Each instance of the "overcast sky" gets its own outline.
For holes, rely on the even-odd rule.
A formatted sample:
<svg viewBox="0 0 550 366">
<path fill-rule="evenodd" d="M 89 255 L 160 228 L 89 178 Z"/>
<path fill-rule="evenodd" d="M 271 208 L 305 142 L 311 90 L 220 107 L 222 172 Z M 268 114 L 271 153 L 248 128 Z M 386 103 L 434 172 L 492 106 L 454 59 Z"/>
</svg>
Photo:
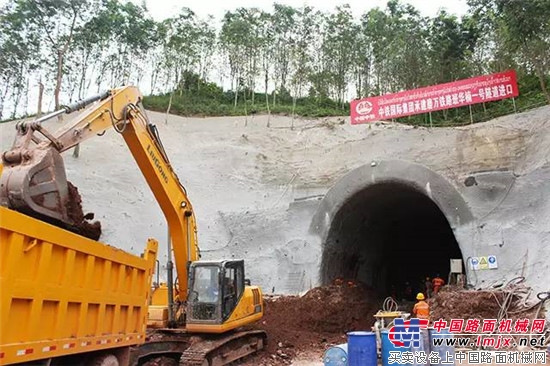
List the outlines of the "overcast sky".
<svg viewBox="0 0 550 366">
<path fill-rule="evenodd" d="M 239 7 L 257 7 L 267 11 L 271 10 L 274 2 L 297 7 L 304 5 L 312 6 L 317 9 L 327 12 L 331 11 L 338 5 L 349 4 L 356 17 L 360 16 L 366 11 L 374 7 L 385 8 L 388 0 L 293 0 L 197 0 L 129 0 L 137 4 L 141 4 L 145 1 L 150 13 L 156 21 L 165 19 L 178 13 L 182 7 L 188 7 L 202 17 L 210 14 L 216 17 L 218 22 L 227 10 L 234 10 Z M 404 3 L 410 3 L 424 15 L 429 16 L 434 16 L 440 8 L 444 8 L 450 13 L 461 15 L 465 14 L 467 9 L 466 0 L 400 0 Z M 0 0 L 0 6 L 5 5 L 8 0 Z"/>
<path fill-rule="evenodd" d="M 271 10 L 273 2 L 300 7 L 305 4 L 323 11 L 331 11 L 338 5 L 349 4 L 352 10 L 358 17 L 371 8 L 376 7 L 385 8 L 388 0 L 308 0 L 304 1 L 300 0 L 227 0 L 149 0 L 145 0 L 147 6 L 152 16 L 158 21 L 166 18 L 178 13 L 183 6 L 188 7 L 200 16 L 214 15 L 219 21 L 227 10 L 233 10 L 239 7 L 256 7 L 266 10 Z M 444 8 L 450 13 L 458 15 L 463 15 L 467 10 L 466 0 L 400 0 L 404 3 L 410 3 L 424 15 L 428 16 L 432 16 L 436 14 L 440 8 Z M 143 0 L 130 0 L 137 4 L 141 4 Z"/>
</svg>

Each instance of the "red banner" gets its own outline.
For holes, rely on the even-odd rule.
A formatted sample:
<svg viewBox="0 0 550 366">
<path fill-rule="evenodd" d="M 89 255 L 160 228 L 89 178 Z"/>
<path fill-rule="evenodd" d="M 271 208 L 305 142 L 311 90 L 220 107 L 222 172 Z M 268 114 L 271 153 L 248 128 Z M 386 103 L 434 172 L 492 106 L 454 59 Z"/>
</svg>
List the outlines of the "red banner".
<svg viewBox="0 0 550 366">
<path fill-rule="evenodd" d="M 505 72 L 465 79 L 454 82 L 447 83 L 375 97 L 366 98 L 351 101 L 350 105 L 352 125 L 425 113 L 503 99 L 519 96 L 515 70 L 510 70 Z"/>
</svg>

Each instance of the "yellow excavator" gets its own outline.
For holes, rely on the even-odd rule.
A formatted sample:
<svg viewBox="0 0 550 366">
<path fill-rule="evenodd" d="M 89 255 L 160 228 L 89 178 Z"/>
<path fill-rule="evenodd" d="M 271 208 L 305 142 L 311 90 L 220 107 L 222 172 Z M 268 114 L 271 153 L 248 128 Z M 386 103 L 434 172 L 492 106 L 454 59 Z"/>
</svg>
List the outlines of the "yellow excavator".
<svg viewBox="0 0 550 366">
<path fill-rule="evenodd" d="M 10 208 L 95 240 L 99 238 L 97 223 L 89 224 L 90 215 L 84 215 L 75 188 L 67 179 L 63 159 L 60 154 L 93 137 L 101 135 L 111 127 L 122 136 L 154 195 L 167 221 L 169 235 L 168 258 L 174 257 L 176 281 L 173 277 L 174 264 L 170 258 L 167 263 L 167 283 L 155 284 L 149 301 L 147 325 L 150 330 L 148 341 L 133 350 L 129 361 L 130 365 L 159 364 L 159 359 L 167 359 L 182 365 L 225 365 L 262 349 L 267 341 L 265 331 L 241 328 L 261 319 L 264 311 L 261 289 L 245 279 L 244 260 L 201 260 L 197 239 L 197 230 L 193 207 L 167 156 L 155 125 L 150 123 L 144 110 L 140 91 L 135 86 L 124 86 L 77 102 L 30 122 L 19 122 L 16 127 L 17 133 L 13 147 L 2 155 L 3 169 L 0 182 L 0 205 Z M 75 117 L 64 122 L 62 130 L 52 134 L 42 123 L 66 113 Z"/>
</svg>

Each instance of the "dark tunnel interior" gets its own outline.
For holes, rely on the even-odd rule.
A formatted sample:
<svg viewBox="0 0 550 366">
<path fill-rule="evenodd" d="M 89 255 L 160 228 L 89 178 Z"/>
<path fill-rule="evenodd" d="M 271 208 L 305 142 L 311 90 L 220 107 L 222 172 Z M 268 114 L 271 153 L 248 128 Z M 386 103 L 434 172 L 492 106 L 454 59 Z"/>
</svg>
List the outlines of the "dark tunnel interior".
<svg viewBox="0 0 550 366">
<path fill-rule="evenodd" d="M 400 299 L 413 299 L 409 293 L 412 287 L 412 296 L 422 290 L 426 276 L 431 278 L 439 274 L 447 283 L 450 270 L 450 259 L 462 259 L 462 255 L 452 230 L 446 218 L 437 205 L 427 196 L 413 187 L 400 183 L 387 182 L 370 186 L 351 197 L 334 217 L 324 247 L 321 268 L 321 281 L 325 284 L 330 283 L 337 278 L 353 279 L 370 287 L 382 297 L 393 295 Z"/>
</svg>

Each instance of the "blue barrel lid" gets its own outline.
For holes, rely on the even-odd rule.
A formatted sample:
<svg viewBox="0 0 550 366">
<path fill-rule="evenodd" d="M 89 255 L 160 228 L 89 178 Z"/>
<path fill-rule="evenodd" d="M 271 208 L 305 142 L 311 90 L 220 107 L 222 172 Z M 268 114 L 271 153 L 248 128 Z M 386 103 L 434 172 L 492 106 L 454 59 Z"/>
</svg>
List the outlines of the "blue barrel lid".
<svg viewBox="0 0 550 366">
<path fill-rule="evenodd" d="M 323 358 L 325 366 L 348 366 L 347 343 L 331 347 L 324 352 Z"/>
<path fill-rule="evenodd" d="M 352 332 L 348 332 L 347 335 L 350 336 L 374 336 L 375 334 L 374 332 L 360 331 L 354 331 Z"/>
<path fill-rule="evenodd" d="M 348 344 L 347 343 L 344 343 L 340 344 L 332 346 L 325 351 L 325 354 L 329 352 L 334 352 L 343 351 L 347 353 L 348 348 Z"/>
</svg>

